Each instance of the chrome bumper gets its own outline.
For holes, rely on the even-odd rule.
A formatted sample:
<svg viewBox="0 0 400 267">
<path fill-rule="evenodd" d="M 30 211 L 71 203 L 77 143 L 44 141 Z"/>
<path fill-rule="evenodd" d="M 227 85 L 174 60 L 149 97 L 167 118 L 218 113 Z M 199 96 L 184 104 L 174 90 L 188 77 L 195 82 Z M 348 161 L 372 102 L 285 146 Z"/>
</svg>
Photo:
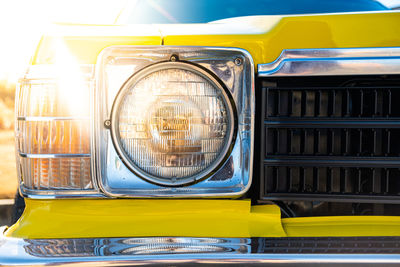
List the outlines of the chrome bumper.
<svg viewBox="0 0 400 267">
<path fill-rule="evenodd" d="M 170 237 L 128 238 L 106 238 L 58 239 L 19 239 L 0 236 L 0 265 L 86 265 L 90 264 L 111 266 L 118 265 L 136 265 L 140 264 L 153 265 L 189 265 L 198 263 L 211 265 L 222 264 L 248 265 L 255 264 L 319 266 L 337 265 L 378 266 L 400 264 L 399 238 L 391 239 L 389 244 L 376 243 L 378 248 L 365 246 L 362 250 L 358 249 L 360 242 L 368 239 L 358 238 L 351 250 L 347 250 L 343 246 L 336 243 L 335 238 L 325 238 L 325 243 L 314 242 L 313 239 L 299 239 L 295 241 L 286 239 L 246 238 L 204 238 Z M 291 248 L 283 247 L 281 240 L 286 240 L 284 244 L 292 244 Z M 345 243 L 349 240 L 339 238 L 340 243 Z M 307 241 L 307 245 L 302 245 L 299 240 Z M 344 253 L 333 253 L 340 250 Z"/>
</svg>

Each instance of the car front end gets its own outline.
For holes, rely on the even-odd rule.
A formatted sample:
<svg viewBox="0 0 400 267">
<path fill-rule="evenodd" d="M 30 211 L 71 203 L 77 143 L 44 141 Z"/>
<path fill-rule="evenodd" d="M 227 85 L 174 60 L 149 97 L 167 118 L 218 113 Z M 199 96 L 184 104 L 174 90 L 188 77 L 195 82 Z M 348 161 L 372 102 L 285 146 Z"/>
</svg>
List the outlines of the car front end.
<svg viewBox="0 0 400 267">
<path fill-rule="evenodd" d="M 400 181 L 399 109 L 395 102 L 400 95 L 400 13 L 395 11 L 237 17 L 205 24 L 141 25 L 59 25 L 42 37 L 28 70 L 20 81 L 16 101 L 16 145 L 20 192 L 25 197 L 26 209 L 15 225 L 1 229 L 0 263 L 7 265 L 87 264 L 118 265 L 152 264 L 183 265 L 198 263 L 209 264 L 335 265 L 339 264 L 366 265 L 399 264 L 400 260 Z"/>
</svg>

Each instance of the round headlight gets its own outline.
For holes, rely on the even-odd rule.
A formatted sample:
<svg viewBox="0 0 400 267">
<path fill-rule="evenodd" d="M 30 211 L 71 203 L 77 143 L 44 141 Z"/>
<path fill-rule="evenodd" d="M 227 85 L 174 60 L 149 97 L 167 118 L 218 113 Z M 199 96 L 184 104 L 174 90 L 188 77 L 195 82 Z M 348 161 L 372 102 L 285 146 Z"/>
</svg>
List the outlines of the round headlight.
<svg viewBox="0 0 400 267">
<path fill-rule="evenodd" d="M 234 142 L 236 118 L 236 110 L 229 94 L 221 83 L 209 73 L 201 68 L 190 64 L 179 62 L 166 62 L 153 65 L 142 70 L 129 78 L 122 87 L 114 102 L 111 118 L 112 124 L 111 129 L 113 142 L 124 163 L 139 176 L 145 179 L 158 184 L 174 186 L 189 184 L 205 178 L 223 163 Z"/>
</svg>

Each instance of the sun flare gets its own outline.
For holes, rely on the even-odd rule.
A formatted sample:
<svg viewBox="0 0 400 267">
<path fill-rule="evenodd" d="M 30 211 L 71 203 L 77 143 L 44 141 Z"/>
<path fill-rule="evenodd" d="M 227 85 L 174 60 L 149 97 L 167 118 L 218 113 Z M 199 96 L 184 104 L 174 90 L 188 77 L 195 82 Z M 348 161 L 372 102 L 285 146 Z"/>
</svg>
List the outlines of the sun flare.
<svg viewBox="0 0 400 267">
<path fill-rule="evenodd" d="M 26 0 L 2 0 L 0 3 L 0 34 L 1 38 L 0 47 L 0 83 L 15 83 L 25 70 L 35 46 L 39 41 L 42 34 L 44 34 L 51 23 L 61 23 L 110 24 L 114 23 L 119 13 L 128 0 L 118 0 L 114 1 L 108 0 L 87 0 L 83 1 L 75 0 L 57 0 L 53 1 L 49 0 L 38 0 L 34 1 Z"/>
</svg>

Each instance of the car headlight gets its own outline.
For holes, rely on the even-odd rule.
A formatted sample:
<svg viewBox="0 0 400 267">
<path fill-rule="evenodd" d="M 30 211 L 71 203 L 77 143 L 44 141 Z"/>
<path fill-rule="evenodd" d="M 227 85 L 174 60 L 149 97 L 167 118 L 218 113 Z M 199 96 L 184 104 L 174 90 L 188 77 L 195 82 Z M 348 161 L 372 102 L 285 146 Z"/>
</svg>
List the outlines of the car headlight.
<svg viewBox="0 0 400 267">
<path fill-rule="evenodd" d="M 119 92 L 115 100 L 111 116 L 113 141 L 124 162 L 133 171 L 143 178 L 162 185 L 180 185 L 189 184 L 208 176 L 221 162 L 231 149 L 234 137 L 236 109 L 229 93 L 218 80 L 205 70 L 192 64 L 177 62 L 157 63 L 140 71 L 128 79 Z"/>
<path fill-rule="evenodd" d="M 252 178 L 254 119 L 254 66 L 250 55 L 242 49 L 231 48 L 162 46 L 115 46 L 104 49 L 98 58 L 96 66 L 96 90 L 93 95 L 95 107 L 94 149 L 95 159 L 93 167 L 101 189 L 106 195 L 114 197 L 221 197 L 242 195 L 250 186 Z"/>
<path fill-rule="evenodd" d="M 56 60 L 45 65 L 33 65 L 21 80 L 17 96 L 17 121 L 16 132 L 17 161 L 21 192 L 26 196 L 35 198 L 72 197 L 216 197 L 239 196 L 245 193 L 251 185 L 252 175 L 254 120 L 254 66 L 250 55 L 242 49 L 228 48 L 161 46 L 114 46 L 105 48 L 98 58 L 96 65 L 82 65 L 69 50 L 57 46 Z"/>
</svg>

